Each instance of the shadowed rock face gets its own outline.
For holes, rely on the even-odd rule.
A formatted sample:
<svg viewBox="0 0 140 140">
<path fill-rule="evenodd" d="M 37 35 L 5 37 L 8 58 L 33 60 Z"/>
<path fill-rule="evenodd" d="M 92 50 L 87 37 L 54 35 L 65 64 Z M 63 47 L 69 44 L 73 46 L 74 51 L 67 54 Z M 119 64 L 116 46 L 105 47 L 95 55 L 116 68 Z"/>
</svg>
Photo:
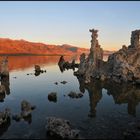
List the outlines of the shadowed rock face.
<svg viewBox="0 0 140 140">
<path fill-rule="evenodd" d="M 124 44 L 120 50 L 110 55 L 107 62 L 104 62 L 103 59 L 103 51 L 98 43 L 97 36 L 98 38 L 97 30 L 92 29 L 92 30 L 89 31 L 92 32 L 92 36 L 90 52 L 87 58 L 86 59 L 84 54 L 81 54 L 80 59 L 80 64 L 77 72 L 73 73 L 76 75 L 82 75 L 85 80 L 85 83 L 89 83 L 91 82 L 91 78 L 94 79 L 99 79 L 103 81 L 109 79 L 119 83 L 124 82 L 131 82 L 135 84 L 140 84 L 140 30 L 138 30 L 132 31 L 131 38 L 131 45 L 127 47 Z"/>
</svg>

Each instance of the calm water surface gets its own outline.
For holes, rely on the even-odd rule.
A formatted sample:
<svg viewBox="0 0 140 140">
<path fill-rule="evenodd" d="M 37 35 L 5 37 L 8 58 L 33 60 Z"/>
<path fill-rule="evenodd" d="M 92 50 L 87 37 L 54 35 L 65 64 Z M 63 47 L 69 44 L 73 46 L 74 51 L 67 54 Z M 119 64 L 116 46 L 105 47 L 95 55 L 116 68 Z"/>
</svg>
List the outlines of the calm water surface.
<svg viewBox="0 0 140 140">
<path fill-rule="evenodd" d="M 77 79 L 73 74 L 73 70 L 67 70 L 62 73 L 59 68 L 57 64 L 59 57 L 57 56 L 48 56 L 44 57 L 38 56 L 30 56 L 26 57 L 9 57 L 9 61 L 10 77 L 7 81 L 7 85 L 9 84 L 6 89 L 9 90 L 9 94 L 4 97 L 0 95 L 0 111 L 4 110 L 7 107 L 11 109 L 12 114 L 20 114 L 20 104 L 23 99 L 29 101 L 32 105 L 36 105 L 36 109 L 32 113 L 31 117 L 26 120 L 24 120 L 17 122 L 13 120 L 3 128 L 0 128 L 0 138 L 47 138 L 45 129 L 46 121 L 46 117 L 54 116 L 70 120 L 74 128 L 80 129 L 80 135 L 84 138 L 123 138 L 123 133 L 132 123 L 140 120 L 140 90 L 138 87 L 114 84 L 112 83 L 106 83 L 94 82 L 89 85 L 84 85 L 82 79 Z M 68 95 L 69 91 L 80 92 L 84 92 L 84 97 L 77 99 L 71 99 Z M 47 71 L 46 73 L 42 73 L 38 76 L 34 75 L 34 64 L 39 64 L 41 68 Z M 51 92 L 57 92 L 57 102 L 50 102 L 48 99 L 48 94 Z M 64 80 L 68 82 L 65 84 L 59 83 Z M 58 81 L 58 85 L 53 84 Z M 71 58 L 67 58 L 67 60 L 71 60 Z"/>
</svg>

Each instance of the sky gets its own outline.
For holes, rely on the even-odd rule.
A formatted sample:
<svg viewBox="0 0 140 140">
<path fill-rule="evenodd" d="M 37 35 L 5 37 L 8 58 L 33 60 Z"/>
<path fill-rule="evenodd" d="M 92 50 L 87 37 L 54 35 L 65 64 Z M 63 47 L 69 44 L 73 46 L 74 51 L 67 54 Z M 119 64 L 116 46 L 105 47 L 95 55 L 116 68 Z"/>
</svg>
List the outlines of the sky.
<svg viewBox="0 0 140 140">
<path fill-rule="evenodd" d="M 0 1 L 0 38 L 23 39 L 28 41 L 37 42 L 42 42 L 48 44 L 55 44 L 59 45 L 64 44 L 69 44 L 75 46 L 86 48 L 90 48 L 91 33 L 88 30 L 93 28 L 99 30 L 98 35 L 98 39 L 99 43 L 104 50 L 117 50 L 121 48 L 124 44 L 128 46 L 130 43 L 131 31 L 138 29 L 140 29 L 140 2 L 138 1 L 92 1 L 33 1 L 27 2 L 29 1 L 11 1 L 13 2 L 7 1 Z"/>
</svg>

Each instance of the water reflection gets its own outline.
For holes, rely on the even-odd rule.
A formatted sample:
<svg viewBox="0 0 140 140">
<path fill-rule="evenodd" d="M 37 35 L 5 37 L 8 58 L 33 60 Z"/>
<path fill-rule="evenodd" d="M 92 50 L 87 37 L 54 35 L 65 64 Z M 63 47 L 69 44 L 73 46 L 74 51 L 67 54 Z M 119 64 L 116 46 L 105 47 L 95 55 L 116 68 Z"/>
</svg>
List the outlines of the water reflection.
<svg viewBox="0 0 140 140">
<path fill-rule="evenodd" d="M 29 116 L 23 117 L 24 121 L 28 123 L 29 124 L 33 123 L 32 122 L 32 114 L 27 115 Z"/>
<path fill-rule="evenodd" d="M 90 111 L 89 116 L 91 117 L 95 117 L 96 115 L 96 109 L 99 102 L 102 98 L 102 90 L 105 89 L 107 90 L 107 94 L 112 96 L 114 100 L 115 104 L 127 104 L 127 108 L 128 114 L 135 116 L 136 116 L 136 107 L 140 101 L 140 87 L 139 87 L 132 85 L 125 85 L 127 84 L 120 85 L 115 83 L 109 82 L 92 81 L 90 84 L 84 84 L 84 82 L 82 78 L 78 77 L 79 85 L 80 85 L 79 87 L 80 91 L 84 93 L 86 89 L 88 91 L 89 95 L 90 107 Z"/>
<path fill-rule="evenodd" d="M 2 61 L 1 62 L 1 67 L 0 65 L 1 70 L 0 73 L 1 71 L 0 77 L 0 81 L 1 83 L 0 88 L 1 86 L 0 98 L 0 102 L 3 102 L 7 94 L 8 96 L 10 93 L 10 89 L 9 85 L 10 87 L 9 77 L 9 73 L 8 62 L 8 58 L 7 57 L 3 57 Z"/>
<path fill-rule="evenodd" d="M 61 56 L 11 56 L 8 58 L 9 64 L 9 71 L 15 70 L 19 70 L 19 69 L 23 70 L 27 68 L 34 67 L 34 65 L 48 65 L 57 64 L 60 57 Z M 65 56 L 65 60 L 70 61 L 74 58 L 73 57 L 76 59 L 79 57 L 74 56 L 76 57 L 72 56 Z"/>
<path fill-rule="evenodd" d="M 9 117 L 7 121 L 5 121 L 7 122 L 1 125 L 0 126 L 0 136 L 2 136 L 8 129 L 11 124 L 11 119 Z"/>
<path fill-rule="evenodd" d="M 122 84 L 124 85 L 115 84 L 107 83 L 109 84 L 104 84 L 104 89 L 105 87 L 108 91 L 107 94 L 110 95 L 112 95 L 115 103 L 117 104 L 121 104 L 126 103 L 127 105 L 128 114 L 135 116 L 136 116 L 136 107 L 140 101 L 140 87 L 132 85 L 128 85 Z"/>
</svg>

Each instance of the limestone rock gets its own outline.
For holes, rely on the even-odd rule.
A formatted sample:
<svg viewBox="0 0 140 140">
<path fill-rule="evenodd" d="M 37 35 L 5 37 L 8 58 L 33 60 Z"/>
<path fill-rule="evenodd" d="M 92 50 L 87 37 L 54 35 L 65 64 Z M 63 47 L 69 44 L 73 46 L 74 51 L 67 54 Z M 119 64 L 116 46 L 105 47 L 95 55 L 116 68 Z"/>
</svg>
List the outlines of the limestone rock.
<svg viewBox="0 0 140 140">
<path fill-rule="evenodd" d="M 132 48 L 136 48 L 140 47 L 140 30 L 134 30 L 136 31 L 132 31 L 131 38 L 131 46 Z"/>
<path fill-rule="evenodd" d="M 59 118 L 54 117 L 51 117 L 47 118 L 47 123 L 46 127 L 47 133 L 49 136 L 56 137 L 64 139 L 73 139 L 78 138 L 79 134 L 79 130 L 72 129 L 69 121 L 67 120 L 66 120 Z"/>
<path fill-rule="evenodd" d="M 98 30 L 93 29 L 89 31 L 92 33 L 91 38 L 92 36 L 91 45 L 90 52 L 87 58 L 86 58 L 84 53 L 82 54 L 81 54 L 80 58 L 80 62 L 79 66 L 78 71 L 73 74 L 78 75 L 82 76 L 81 75 L 85 78 L 85 83 L 90 83 L 91 79 L 91 78 L 94 74 L 95 72 L 96 74 L 96 70 L 100 71 L 101 66 L 101 62 L 103 58 L 103 50 L 100 46 L 97 39 L 98 35 L 98 33 L 97 35 Z"/>
<path fill-rule="evenodd" d="M 78 71 L 74 73 L 77 76 L 81 76 L 85 79 L 85 83 L 87 84 L 91 82 L 91 79 L 99 79 L 103 81 L 106 79 L 110 79 L 114 81 L 119 83 L 124 82 L 128 82 L 132 83 L 139 84 L 140 78 L 140 30 L 138 30 L 132 31 L 131 38 L 131 43 L 128 47 L 124 45 L 122 47 L 120 50 L 110 55 L 107 62 L 105 62 L 102 60 L 103 56 L 103 50 L 101 49 L 97 39 L 98 35 L 97 33 L 98 31 L 94 29 L 90 30 L 90 31 L 92 34 L 92 36 L 90 52 L 87 58 L 86 59 L 84 54 L 83 53 L 80 57 L 80 62 L 79 66 Z"/>
</svg>

